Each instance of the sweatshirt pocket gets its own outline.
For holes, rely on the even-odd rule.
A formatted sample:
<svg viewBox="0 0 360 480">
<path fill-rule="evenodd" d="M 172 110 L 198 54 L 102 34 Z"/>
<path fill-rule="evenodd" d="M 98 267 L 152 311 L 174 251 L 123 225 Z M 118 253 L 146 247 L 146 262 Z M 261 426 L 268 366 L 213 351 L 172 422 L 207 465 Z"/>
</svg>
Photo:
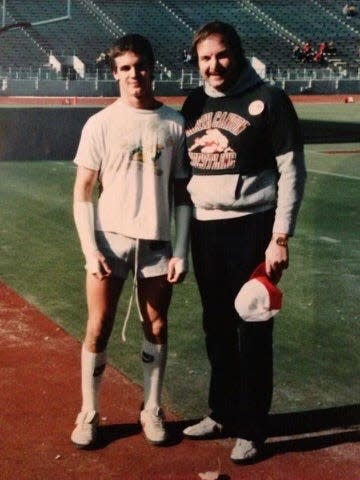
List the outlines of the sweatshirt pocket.
<svg viewBox="0 0 360 480">
<path fill-rule="evenodd" d="M 191 179 L 187 187 L 193 202 L 196 207 L 207 209 L 227 209 L 231 208 L 240 196 L 242 185 L 242 177 L 238 174 L 229 174 L 227 175 L 194 175 Z"/>
</svg>

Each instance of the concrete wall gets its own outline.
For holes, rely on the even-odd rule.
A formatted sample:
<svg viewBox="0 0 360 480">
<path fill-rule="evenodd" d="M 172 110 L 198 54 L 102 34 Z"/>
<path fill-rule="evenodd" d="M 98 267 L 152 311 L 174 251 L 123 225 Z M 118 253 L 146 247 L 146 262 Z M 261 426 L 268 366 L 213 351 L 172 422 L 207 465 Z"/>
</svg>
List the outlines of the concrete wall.
<svg viewBox="0 0 360 480">
<path fill-rule="evenodd" d="M 27 107 L 12 107 L 0 109 L 0 161 L 59 160 L 70 160 L 74 158 L 80 137 L 82 128 L 88 117 L 98 111 L 102 107 L 94 107 L 88 108 L 70 105 L 62 107 Z M 342 123 L 327 121 L 316 121 L 306 120 L 301 122 L 306 143 L 357 142 L 359 137 L 359 123 Z"/>
<path fill-rule="evenodd" d="M 58 79 L 43 79 L 39 80 L 35 78 L 31 79 L 7 79 L 4 85 L 4 80 L 1 85 L 0 96 L 85 96 L 114 96 L 118 94 L 118 89 L 117 84 L 113 81 L 101 81 L 89 80 L 69 81 Z"/>
<path fill-rule="evenodd" d="M 72 159 L 75 155 L 81 132 L 82 127 L 89 116 L 96 112 L 99 108 L 73 108 L 69 107 L 49 108 L 24 108 L 0 108 L 0 161 L 27 160 L 63 160 Z"/>
</svg>

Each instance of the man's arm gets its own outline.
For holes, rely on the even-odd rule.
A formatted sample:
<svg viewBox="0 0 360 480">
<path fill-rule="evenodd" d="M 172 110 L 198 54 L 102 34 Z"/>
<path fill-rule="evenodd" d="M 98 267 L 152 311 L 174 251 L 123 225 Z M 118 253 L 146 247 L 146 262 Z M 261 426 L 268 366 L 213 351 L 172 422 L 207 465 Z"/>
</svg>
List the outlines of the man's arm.
<svg viewBox="0 0 360 480">
<path fill-rule="evenodd" d="M 273 228 L 273 235 L 266 252 L 266 273 L 276 281 L 280 279 L 282 270 L 288 267 L 289 259 L 288 240 L 294 233 L 297 216 L 303 196 L 306 177 L 303 144 L 303 137 L 300 125 L 294 106 L 286 93 L 281 90 L 276 89 L 272 91 L 270 114 L 270 132 L 276 157 L 277 169 L 279 174 L 277 203 Z"/>
<path fill-rule="evenodd" d="M 306 177 L 306 173 L 303 152 L 288 152 L 288 153 L 277 157 L 277 161 L 279 174 L 278 191 L 278 198 L 272 238 L 266 251 L 266 272 L 275 282 L 280 280 L 282 270 L 287 268 L 289 264 L 289 253 L 288 244 L 289 238 L 293 235 L 297 216 L 303 196 Z"/>
<path fill-rule="evenodd" d="M 78 165 L 74 187 L 73 198 L 73 209 L 74 219 L 78 234 L 82 250 L 86 260 L 86 269 L 89 273 L 94 274 L 97 278 L 101 279 L 109 275 L 111 271 L 107 263 L 105 258 L 98 250 L 95 237 L 94 212 L 94 208 L 92 200 L 92 193 L 97 180 L 98 172 Z"/>
<path fill-rule="evenodd" d="M 188 267 L 189 232 L 192 209 L 191 201 L 186 188 L 189 179 L 179 179 L 174 182 L 175 226 L 176 234 L 173 251 L 173 257 L 169 260 L 168 275 L 168 281 L 172 283 L 180 283 L 185 277 Z"/>
</svg>

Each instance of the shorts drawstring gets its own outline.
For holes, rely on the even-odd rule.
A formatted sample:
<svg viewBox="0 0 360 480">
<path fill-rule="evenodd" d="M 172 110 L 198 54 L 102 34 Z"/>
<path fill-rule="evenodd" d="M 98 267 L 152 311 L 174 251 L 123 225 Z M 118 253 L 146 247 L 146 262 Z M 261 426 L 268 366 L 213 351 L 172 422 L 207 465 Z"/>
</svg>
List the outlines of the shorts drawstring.
<svg viewBox="0 0 360 480">
<path fill-rule="evenodd" d="M 132 289 L 127 311 L 124 321 L 121 335 L 123 342 L 126 342 L 126 330 L 130 315 L 133 302 L 134 293 L 136 297 L 136 302 L 139 316 L 142 323 L 144 321 L 142 315 L 139 302 L 138 293 L 137 282 L 138 264 L 139 248 L 139 244 L 140 240 L 138 238 L 136 239 L 135 250 L 134 275 Z"/>
</svg>

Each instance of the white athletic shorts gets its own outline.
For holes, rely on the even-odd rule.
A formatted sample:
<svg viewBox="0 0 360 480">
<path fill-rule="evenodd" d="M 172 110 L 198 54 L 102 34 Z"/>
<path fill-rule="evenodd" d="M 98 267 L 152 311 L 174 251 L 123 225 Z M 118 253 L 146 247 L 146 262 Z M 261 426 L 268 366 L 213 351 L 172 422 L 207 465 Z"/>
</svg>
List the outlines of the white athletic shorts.
<svg viewBox="0 0 360 480">
<path fill-rule="evenodd" d="M 170 241 L 136 239 L 124 236 L 120 234 L 100 231 L 96 231 L 96 240 L 99 250 L 106 258 L 114 276 L 126 279 L 130 269 L 135 275 L 135 269 L 137 278 L 146 278 L 166 275 L 168 271 L 168 262 L 171 257 L 172 253 L 171 245 Z"/>
</svg>

